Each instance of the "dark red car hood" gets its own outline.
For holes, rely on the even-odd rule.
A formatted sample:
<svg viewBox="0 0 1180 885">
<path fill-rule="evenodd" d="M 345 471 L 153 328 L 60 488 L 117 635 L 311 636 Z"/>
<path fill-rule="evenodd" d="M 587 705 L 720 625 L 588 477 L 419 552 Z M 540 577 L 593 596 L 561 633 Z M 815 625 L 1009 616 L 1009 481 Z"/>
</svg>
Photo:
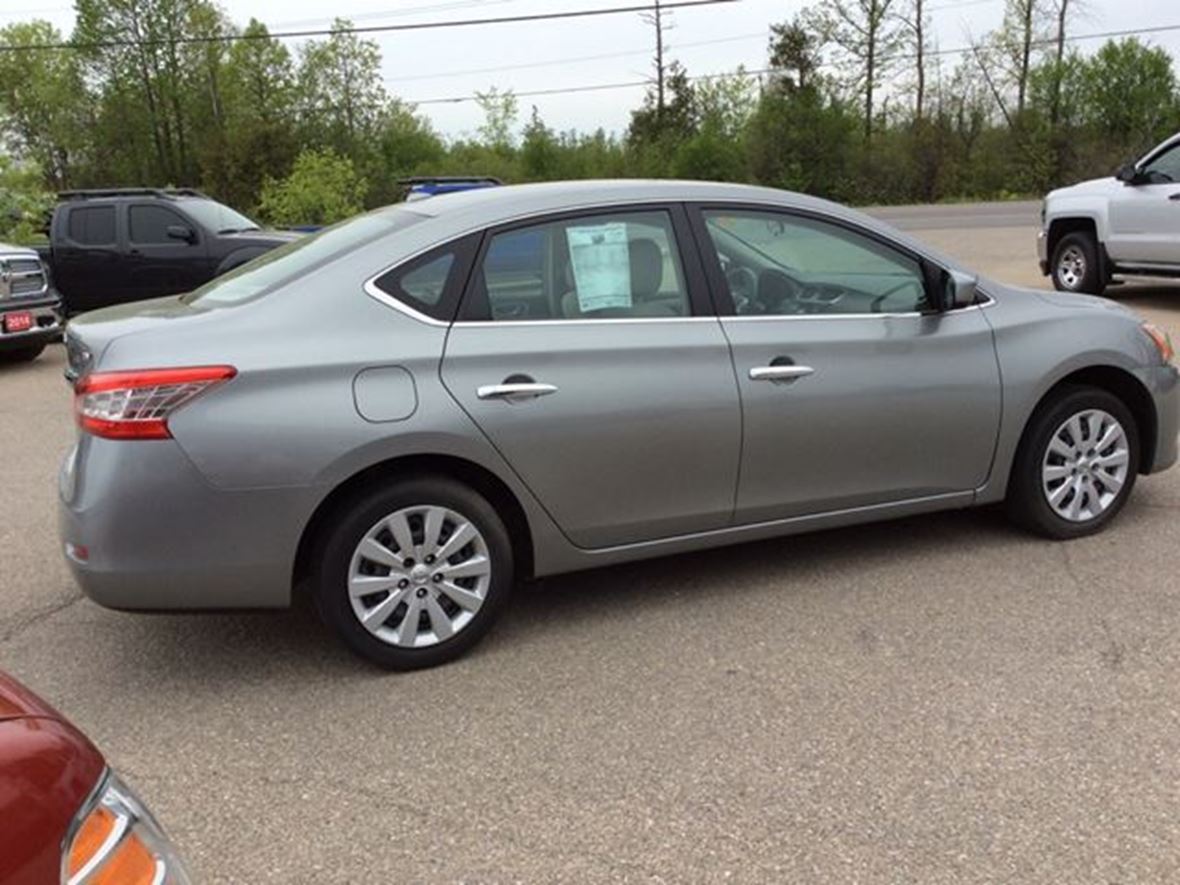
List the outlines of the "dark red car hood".
<svg viewBox="0 0 1180 885">
<path fill-rule="evenodd" d="M 44 718 L 65 722 L 64 717 L 42 699 L 6 673 L 0 671 L 0 721 L 12 719 L 33 717 Z"/>
<path fill-rule="evenodd" d="M 63 840 L 87 797 L 93 792 L 106 767 L 102 755 L 85 736 L 42 699 L 7 674 L 0 672 L 0 823 L 0 882 L 4 885 L 42 885 L 60 881 Z"/>
</svg>

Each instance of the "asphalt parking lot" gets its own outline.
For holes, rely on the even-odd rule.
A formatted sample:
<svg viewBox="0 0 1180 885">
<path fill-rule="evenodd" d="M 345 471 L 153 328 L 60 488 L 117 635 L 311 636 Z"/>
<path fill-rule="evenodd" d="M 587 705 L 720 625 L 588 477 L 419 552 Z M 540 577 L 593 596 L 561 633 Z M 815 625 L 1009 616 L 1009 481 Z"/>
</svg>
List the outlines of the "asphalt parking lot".
<svg viewBox="0 0 1180 885">
<path fill-rule="evenodd" d="M 30 365 L 0 369 L 0 664 L 67 713 L 147 797 L 203 881 L 244 883 L 641 881 L 1102 882 L 1176 881 L 1180 850 L 1180 469 L 1143 480 L 1114 527 L 1096 537 L 1058 545 L 1020 534 L 992 510 L 954 513 L 761 543 L 553 579 L 522 589 L 493 635 L 465 660 L 409 676 L 382 674 L 352 657 L 308 613 L 138 617 L 106 611 L 79 596 L 60 558 L 54 520 L 56 470 L 74 435 L 60 347 Z M 926 207 L 881 213 L 1000 280 L 1043 286 L 1034 258 L 1035 206 L 1009 204 L 1002 208 Z M 1180 337 L 1180 287 L 1133 285 L 1110 293 Z"/>
</svg>

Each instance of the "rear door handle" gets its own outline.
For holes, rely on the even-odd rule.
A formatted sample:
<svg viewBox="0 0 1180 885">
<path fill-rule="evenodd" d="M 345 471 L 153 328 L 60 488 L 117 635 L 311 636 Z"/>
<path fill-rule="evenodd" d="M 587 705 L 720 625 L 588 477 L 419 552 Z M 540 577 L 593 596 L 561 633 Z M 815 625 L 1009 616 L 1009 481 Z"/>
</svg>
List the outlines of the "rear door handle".
<svg viewBox="0 0 1180 885">
<path fill-rule="evenodd" d="M 482 400 L 498 399 L 510 401 L 519 401 L 531 399 L 555 393 L 558 388 L 552 384 L 530 382 L 526 383 L 504 383 L 477 387 L 477 397 Z"/>
<path fill-rule="evenodd" d="M 766 366 L 754 367 L 749 370 L 749 379 L 754 380 L 783 381 L 793 381 L 813 374 L 815 370 L 811 367 L 800 365 L 770 365 Z"/>
<path fill-rule="evenodd" d="M 1170 195 L 1168 199 L 1172 201 L 1180 201 L 1180 192 L 1177 192 Z"/>
</svg>

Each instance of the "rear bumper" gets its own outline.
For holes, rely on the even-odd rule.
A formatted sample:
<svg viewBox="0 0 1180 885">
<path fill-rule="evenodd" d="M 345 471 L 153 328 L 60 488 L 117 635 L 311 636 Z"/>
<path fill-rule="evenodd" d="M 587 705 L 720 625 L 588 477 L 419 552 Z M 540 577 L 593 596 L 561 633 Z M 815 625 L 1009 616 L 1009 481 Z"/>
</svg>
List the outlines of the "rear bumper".
<svg viewBox="0 0 1180 885">
<path fill-rule="evenodd" d="M 33 327 L 27 331 L 8 333 L 4 331 L 3 321 L 0 319 L 0 351 L 26 347 L 58 340 L 62 332 L 62 318 L 59 298 L 54 297 L 49 299 L 37 298 L 24 302 L 18 299 L 7 299 L 0 303 L 0 317 L 8 313 L 30 312 L 33 317 Z"/>
<path fill-rule="evenodd" d="M 1159 472 L 1175 464 L 1180 454 L 1180 442 L 1177 437 L 1180 433 L 1180 369 L 1173 365 L 1153 368 L 1149 380 L 1149 387 L 1153 396 L 1157 419 L 1157 435 L 1155 449 L 1155 457 L 1143 472 L 1150 473 Z"/>
<path fill-rule="evenodd" d="M 290 602 L 292 571 L 299 538 L 312 507 L 308 490 L 272 489 L 227 492 L 210 486 L 173 441 L 111 441 L 83 434 L 62 465 L 59 480 L 59 531 L 67 562 L 84 594 L 104 607 L 128 610 L 262 608 L 287 606 Z"/>
</svg>

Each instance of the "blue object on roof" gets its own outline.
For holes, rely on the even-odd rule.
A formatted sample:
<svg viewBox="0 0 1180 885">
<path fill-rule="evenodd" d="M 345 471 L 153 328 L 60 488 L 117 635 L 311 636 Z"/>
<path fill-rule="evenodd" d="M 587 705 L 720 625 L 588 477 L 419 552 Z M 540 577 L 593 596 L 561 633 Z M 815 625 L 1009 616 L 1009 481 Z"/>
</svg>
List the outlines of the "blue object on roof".
<svg viewBox="0 0 1180 885">
<path fill-rule="evenodd" d="M 502 185 L 502 181 L 492 176 L 417 176 L 399 180 L 399 183 L 408 187 L 406 200 L 411 201 L 423 199 L 435 195 Z"/>
</svg>

